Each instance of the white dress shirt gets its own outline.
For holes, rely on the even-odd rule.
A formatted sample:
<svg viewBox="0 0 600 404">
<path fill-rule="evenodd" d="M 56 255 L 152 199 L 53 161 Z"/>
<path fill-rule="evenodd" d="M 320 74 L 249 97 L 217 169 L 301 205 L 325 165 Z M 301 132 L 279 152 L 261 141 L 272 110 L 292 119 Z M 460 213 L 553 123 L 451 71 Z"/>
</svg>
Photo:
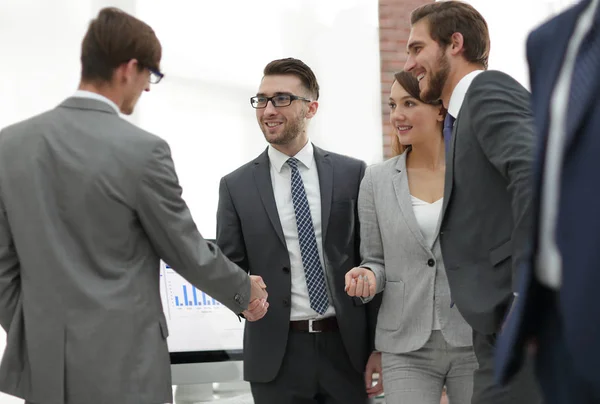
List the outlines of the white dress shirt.
<svg viewBox="0 0 600 404">
<path fill-rule="evenodd" d="M 311 308 L 301 254 L 295 213 L 292 199 L 291 186 L 291 169 L 286 162 L 290 157 L 270 146 L 268 146 L 268 155 L 270 162 L 270 171 L 273 190 L 278 213 L 289 255 L 291 268 L 291 321 L 314 319 L 333 316 L 335 313 L 331 298 L 329 299 L 330 305 L 326 312 L 321 316 Z M 303 182 L 311 214 L 321 265 L 325 272 L 322 241 L 321 199 L 319 178 L 314 156 L 314 150 L 312 144 L 309 140 L 306 145 L 294 156 L 299 162 L 298 169 Z"/>
<path fill-rule="evenodd" d="M 570 39 L 562 68 L 552 95 L 550 109 L 550 121 L 543 175 L 539 233 L 540 237 L 536 263 L 536 274 L 540 283 L 555 290 L 559 289 L 561 284 L 562 260 L 556 242 L 556 222 L 558 210 L 561 174 L 563 162 L 567 111 L 570 88 L 577 54 L 585 36 L 592 27 L 594 14 L 598 4 L 599 0 L 592 0 L 589 6 L 579 17 L 574 31 Z"/>
<path fill-rule="evenodd" d="M 443 204 L 443 197 L 433 203 L 429 203 L 411 195 L 411 199 L 413 208 L 414 215 L 419 226 L 423 237 L 428 247 L 432 248 L 437 237 L 437 230 L 439 218 Z M 433 330 L 441 330 L 441 324 L 437 310 L 433 309 Z"/>
<path fill-rule="evenodd" d="M 463 77 L 456 86 L 451 96 L 448 107 L 448 112 L 452 117 L 456 119 L 459 113 L 465 98 L 467 92 L 472 82 L 477 75 L 483 72 L 483 70 L 476 70 L 468 74 Z"/>
<path fill-rule="evenodd" d="M 118 106 L 111 100 L 104 96 L 97 93 L 92 92 L 83 90 L 77 90 L 73 96 L 73 97 L 80 98 L 84 98 L 93 99 L 104 102 L 110 105 L 117 113 L 117 114 L 121 114 Z"/>
</svg>

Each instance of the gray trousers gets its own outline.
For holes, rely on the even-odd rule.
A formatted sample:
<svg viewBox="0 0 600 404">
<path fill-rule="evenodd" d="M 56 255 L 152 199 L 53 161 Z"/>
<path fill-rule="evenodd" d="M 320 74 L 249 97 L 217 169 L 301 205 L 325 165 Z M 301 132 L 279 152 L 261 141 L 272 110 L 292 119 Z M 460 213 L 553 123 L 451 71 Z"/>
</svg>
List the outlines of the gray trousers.
<svg viewBox="0 0 600 404">
<path fill-rule="evenodd" d="M 382 372 L 386 404 L 440 404 L 443 386 L 446 386 L 448 398 L 451 404 L 470 404 L 473 390 L 473 373 L 477 366 L 477 361 L 472 347 L 454 347 L 448 344 L 439 330 L 434 330 L 426 344 L 419 350 L 402 354 L 382 353 L 382 359 L 383 367 Z"/>
</svg>

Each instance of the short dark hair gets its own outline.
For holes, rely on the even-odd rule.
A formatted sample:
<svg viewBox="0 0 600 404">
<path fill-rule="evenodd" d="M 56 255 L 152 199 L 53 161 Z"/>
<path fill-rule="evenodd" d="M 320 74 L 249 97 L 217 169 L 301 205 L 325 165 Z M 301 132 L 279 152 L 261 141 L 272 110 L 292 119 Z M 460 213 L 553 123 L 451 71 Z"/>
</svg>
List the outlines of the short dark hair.
<svg viewBox="0 0 600 404">
<path fill-rule="evenodd" d="M 394 74 L 395 81 L 412 97 L 422 103 L 442 107 L 442 102 L 438 100 L 431 102 L 424 102 L 420 96 L 419 82 L 414 75 L 406 71 L 401 71 Z M 392 134 L 391 142 L 392 156 L 396 156 L 402 154 L 407 148 L 407 146 L 402 145 L 396 135 Z"/>
<path fill-rule="evenodd" d="M 487 69 L 490 47 L 490 40 L 488 26 L 484 18 L 475 8 L 468 4 L 460 1 L 449 0 L 430 3 L 419 7 L 411 13 L 411 25 L 415 24 L 419 21 L 426 19 L 429 24 L 429 29 L 432 39 L 445 48 L 451 44 L 451 38 L 454 33 L 461 33 L 464 39 L 464 56 L 468 62 L 480 65 Z"/>
<path fill-rule="evenodd" d="M 319 85 L 315 75 L 311 68 L 299 59 L 291 58 L 285 58 L 272 61 L 264 68 L 263 76 L 274 75 L 293 75 L 299 78 L 304 86 L 315 100 L 318 100 L 319 96 Z"/>
<path fill-rule="evenodd" d="M 81 77 L 83 81 L 111 81 L 115 68 L 135 58 L 141 67 L 158 70 L 161 58 L 162 47 L 152 28 L 142 21 L 117 8 L 109 7 L 101 10 L 95 19 L 91 21 L 82 42 L 81 53 Z"/>
</svg>

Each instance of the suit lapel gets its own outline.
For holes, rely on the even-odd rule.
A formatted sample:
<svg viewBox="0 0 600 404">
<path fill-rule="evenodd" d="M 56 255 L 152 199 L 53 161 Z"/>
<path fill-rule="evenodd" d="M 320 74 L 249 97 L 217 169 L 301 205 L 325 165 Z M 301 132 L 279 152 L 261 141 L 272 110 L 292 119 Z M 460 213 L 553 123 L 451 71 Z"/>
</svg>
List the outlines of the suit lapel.
<svg viewBox="0 0 600 404">
<path fill-rule="evenodd" d="M 318 172 L 321 200 L 322 240 L 324 241 L 326 238 L 331 208 L 333 189 L 333 167 L 329 157 L 329 153 L 313 145 L 314 151 L 314 156 Z"/>
<path fill-rule="evenodd" d="M 256 185 L 262 202 L 269 218 L 277 235 L 284 246 L 286 245 L 284 236 L 275 200 L 270 173 L 270 165 L 267 151 L 265 151 L 254 161 L 253 172 Z"/>
<path fill-rule="evenodd" d="M 552 95 L 563 66 L 565 55 L 579 15 L 589 3 L 589 0 L 579 3 L 568 12 L 560 16 L 549 24 L 543 27 L 544 31 L 540 33 L 541 37 L 537 42 L 531 45 L 532 51 L 529 58 L 532 83 L 533 113 L 538 142 L 536 149 L 534 176 L 536 184 L 535 199 L 539 197 L 541 189 L 547 142 L 550 124 L 550 110 Z M 550 47 L 555 51 L 546 51 Z M 561 35 L 556 35 L 557 31 Z"/>
<path fill-rule="evenodd" d="M 567 149 L 571 144 L 575 136 L 574 136 L 577 131 L 584 123 L 586 118 L 586 114 L 590 109 L 595 95 L 597 95 L 598 87 L 600 83 L 600 74 L 592 74 L 590 86 L 588 86 L 584 89 L 584 93 L 580 95 L 581 103 L 573 108 L 572 106 L 568 109 L 567 120 L 568 125 L 567 127 L 565 145 Z M 594 25 L 600 24 L 599 18 L 600 12 L 597 11 L 595 16 Z M 579 16 L 578 13 L 577 18 L 573 19 L 573 25 Z M 599 35 L 599 32 L 595 32 L 591 35 Z"/>
<path fill-rule="evenodd" d="M 427 245 L 415 217 L 412 202 L 408 181 L 406 166 L 406 151 L 398 160 L 396 167 L 397 172 L 393 176 L 392 181 L 399 206 L 406 223 L 416 239 L 426 251 L 430 251 L 430 246 Z"/>
</svg>

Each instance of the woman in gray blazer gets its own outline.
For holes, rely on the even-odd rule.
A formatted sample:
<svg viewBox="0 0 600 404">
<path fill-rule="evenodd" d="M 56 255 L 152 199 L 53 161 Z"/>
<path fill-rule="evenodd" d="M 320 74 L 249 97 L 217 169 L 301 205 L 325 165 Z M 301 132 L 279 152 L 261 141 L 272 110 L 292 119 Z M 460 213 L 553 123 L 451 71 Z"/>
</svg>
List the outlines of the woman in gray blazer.
<svg viewBox="0 0 600 404">
<path fill-rule="evenodd" d="M 445 152 L 442 132 L 445 113 L 441 104 L 428 104 L 421 101 L 418 80 L 406 72 L 396 73 L 390 96 L 390 121 L 395 132 L 399 155 L 384 162 L 368 167 L 361 185 L 358 202 L 361 231 L 361 267 L 352 269 L 346 276 L 348 295 L 367 298 L 383 291 L 376 331 L 375 348 L 382 353 L 382 370 L 387 404 L 439 404 L 442 390 L 445 384 L 451 404 L 468 404 L 471 400 L 474 372 L 477 363 L 472 347 L 472 331 L 452 302 L 438 238 L 440 214 L 443 201 L 445 166 Z"/>
</svg>

